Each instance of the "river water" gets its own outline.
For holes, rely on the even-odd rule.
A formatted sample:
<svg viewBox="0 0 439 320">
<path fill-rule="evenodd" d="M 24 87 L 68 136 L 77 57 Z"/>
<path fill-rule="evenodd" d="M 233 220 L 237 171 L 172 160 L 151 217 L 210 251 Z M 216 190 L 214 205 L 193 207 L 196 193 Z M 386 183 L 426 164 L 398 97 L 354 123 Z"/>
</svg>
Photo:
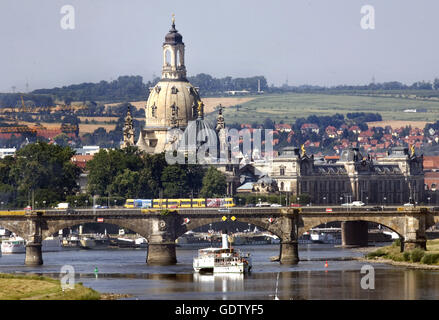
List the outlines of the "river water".
<svg viewBox="0 0 439 320">
<path fill-rule="evenodd" d="M 63 264 L 74 266 L 76 281 L 101 292 L 128 294 L 132 295 L 129 299 L 155 299 L 178 300 L 200 299 L 231 300 L 244 299 L 257 300 L 262 299 L 267 300 L 277 298 L 283 299 L 439 299 L 439 271 L 415 270 L 383 264 L 371 263 L 374 268 L 375 278 L 375 288 L 367 290 L 361 288 L 361 278 L 366 275 L 360 272 L 362 266 L 369 263 L 350 259 L 360 257 L 364 254 L 351 249 L 345 249 L 323 244 L 299 245 L 300 264 L 293 266 L 284 266 L 276 262 L 272 262 L 268 259 L 279 254 L 279 245 L 247 246 L 238 247 L 244 252 L 252 252 L 253 268 L 250 275 L 201 275 L 193 273 L 192 260 L 197 253 L 197 248 L 177 248 L 177 266 L 149 266 L 145 263 L 147 249 L 82 250 L 67 250 L 43 253 L 44 266 L 34 267 L 24 266 L 24 254 L 3 255 L 0 259 L 0 272 L 17 273 L 34 273 L 57 277 Z M 324 267 L 327 260 L 329 267 Z M 94 269 L 98 269 L 97 276 Z"/>
</svg>

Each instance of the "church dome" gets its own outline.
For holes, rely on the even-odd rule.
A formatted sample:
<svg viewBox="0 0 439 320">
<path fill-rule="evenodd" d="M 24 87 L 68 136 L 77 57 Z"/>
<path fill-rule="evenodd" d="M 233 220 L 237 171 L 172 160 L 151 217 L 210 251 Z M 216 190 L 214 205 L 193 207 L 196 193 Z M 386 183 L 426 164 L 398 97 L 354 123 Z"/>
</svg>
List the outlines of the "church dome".
<svg viewBox="0 0 439 320">
<path fill-rule="evenodd" d="M 175 29 L 175 24 L 173 23 L 171 28 L 168 33 L 165 37 L 165 41 L 164 44 L 169 44 L 174 45 L 179 44 L 183 44 L 182 39 L 183 38 L 181 34 Z"/>
<path fill-rule="evenodd" d="M 157 85 L 152 88 L 146 106 L 146 127 L 187 127 L 188 121 L 196 119 L 197 115 L 197 105 L 200 98 L 197 90 L 190 82 L 183 80 L 161 80 Z"/>
</svg>

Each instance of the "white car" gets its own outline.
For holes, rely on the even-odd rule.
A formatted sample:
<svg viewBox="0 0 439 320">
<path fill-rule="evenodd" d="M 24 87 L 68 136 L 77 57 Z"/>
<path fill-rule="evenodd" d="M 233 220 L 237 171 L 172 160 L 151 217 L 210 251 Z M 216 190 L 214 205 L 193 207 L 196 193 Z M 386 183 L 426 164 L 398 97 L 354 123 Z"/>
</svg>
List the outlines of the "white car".
<svg viewBox="0 0 439 320">
<path fill-rule="evenodd" d="M 404 207 L 414 207 L 414 204 L 410 203 L 406 203 L 405 202 Z"/>
<path fill-rule="evenodd" d="M 267 202 L 260 202 L 262 203 L 258 203 L 257 202 L 256 207 L 270 207 L 270 204 Z"/>
<path fill-rule="evenodd" d="M 275 204 L 271 204 L 271 207 L 282 207 L 282 205 L 281 204 L 273 203 Z"/>
<path fill-rule="evenodd" d="M 340 205 L 342 206 L 346 206 L 350 207 L 353 206 L 358 207 L 363 206 L 366 204 L 361 201 L 354 201 L 351 203 L 344 203 Z"/>
</svg>

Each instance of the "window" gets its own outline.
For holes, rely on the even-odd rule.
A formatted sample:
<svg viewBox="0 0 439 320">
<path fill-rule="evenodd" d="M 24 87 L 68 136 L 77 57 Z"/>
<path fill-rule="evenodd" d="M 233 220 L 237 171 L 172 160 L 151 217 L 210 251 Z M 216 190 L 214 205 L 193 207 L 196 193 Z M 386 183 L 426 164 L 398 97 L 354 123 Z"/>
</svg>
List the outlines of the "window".
<svg viewBox="0 0 439 320">
<path fill-rule="evenodd" d="M 285 167 L 281 166 L 280 169 L 280 175 L 283 176 L 285 175 Z"/>
</svg>

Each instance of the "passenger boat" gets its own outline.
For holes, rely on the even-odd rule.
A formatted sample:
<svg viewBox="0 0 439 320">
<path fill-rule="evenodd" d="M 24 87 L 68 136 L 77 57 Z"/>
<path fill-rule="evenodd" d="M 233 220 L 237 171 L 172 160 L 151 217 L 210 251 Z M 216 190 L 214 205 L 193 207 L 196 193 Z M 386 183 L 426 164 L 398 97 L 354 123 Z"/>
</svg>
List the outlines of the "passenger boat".
<svg viewBox="0 0 439 320">
<path fill-rule="evenodd" d="M 250 271 L 252 266 L 251 258 L 249 253 L 244 254 L 239 251 L 229 246 L 228 235 L 224 231 L 222 234 L 222 248 L 210 248 L 200 249 L 198 252 L 198 256 L 193 259 L 193 267 L 196 272 L 231 273 L 245 273 Z"/>
<path fill-rule="evenodd" d="M 24 239 L 20 237 L 13 237 L 6 240 L 3 240 L 1 244 L 1 252 L 5 254 L 18 253 L 25 253 L 25 246 L 26 244 Z"/>
<path fill-rule="evenodd" d="M 26 242 L 23 238 L 19 237 L 13 237 L 2 241 L 1 248 L 2 253 L 8 254 L 13 253 L 25 253 L 26 249 Z M 42 252 L 51 252 L 60 251 L 62 247 L 61 239 L 57 237 L 50 237 L 42 241 Z"/>
</svg>

